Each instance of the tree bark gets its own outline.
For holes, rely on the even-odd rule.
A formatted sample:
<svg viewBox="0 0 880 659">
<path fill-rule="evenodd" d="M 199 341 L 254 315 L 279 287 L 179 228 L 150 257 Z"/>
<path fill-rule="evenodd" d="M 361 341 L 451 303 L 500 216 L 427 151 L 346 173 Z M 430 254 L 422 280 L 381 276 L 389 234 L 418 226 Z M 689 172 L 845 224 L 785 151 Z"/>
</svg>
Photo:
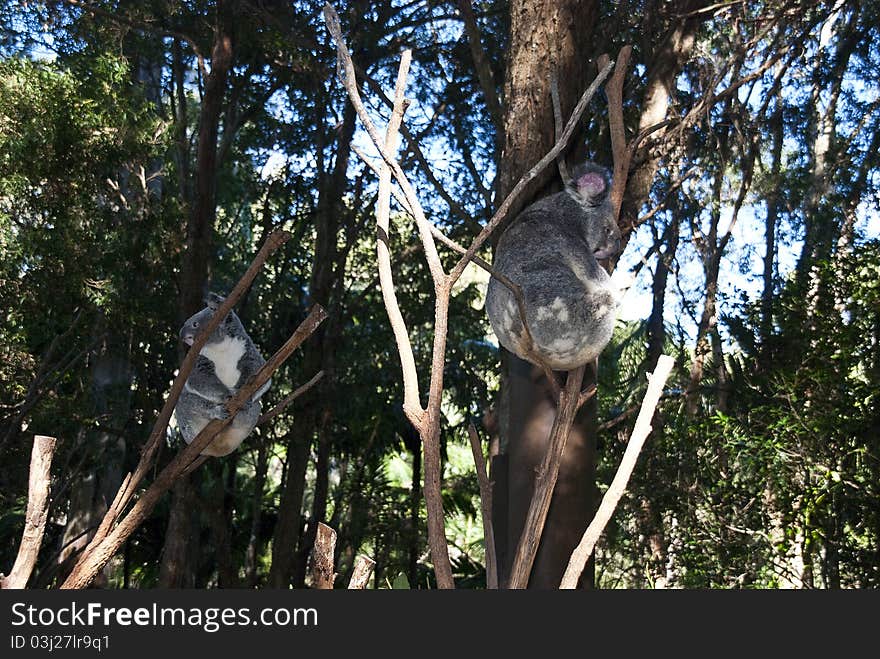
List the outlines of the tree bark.
<svg viewBox="0 0 880 659">
<path fill-rule="evenodd" d="M 305 488 L 305 482 L 311 438 L 298 431 L 291 433 L 287 444 L 287 454 L 286 477 L 283 483 L 282 492 L 278 510 L 278 519 L 273 533 L 272 552 L 272 561 L 269 574 L 269 583 L 272 588 L 289 588 L 302 530 L 302 505 Z"/>
<path fill-rule="evenodd" d="M 504 131 L 502 152 L 496 179 L 496 199 L 503 199 L 516 183 L 555 143 L 555 124 L 550 89 L 551 73 L 566 84 L 559 85 L 562 116 L 567 116 L 592 77 L 587 62 L 592 53 L 590 46 L 598 10 L 597 2 L 517 0 L 510 3 L 510 40 L 504 84 Z M 507 452 L 507 479 L 494 479 L 493 501 L 496 535 L 507 528 L 507 540 L 498 540 L 499 577 L 506 581 L 527 514 L 534 486 L 535 471 L 544 457 L 556 410 L 553 393 L 541 370 L 510 354 L 504 355 L 509 367 L 499 406 L 502 450 Z M 559 475 L 532 572 L 530 587 L 557 588 L 569 557 L 589 522 L 594 505 L 595 437 L 590 431 L 591 411 L 595 414 L 595 401 L 590 401 L 578 412 L 563 455 Z M 553 167 L 548 169 L 528 185 L 517 206 L 510 209 L 509 220 L 535 199 L 559 188 Z M 571 149 L 574 159 L 584 157 L 584 146 Z M 573 137 L 571 144 L 583 145 L 583 133 Z M 502 493 L 499 486 L 506 481 L 508 490 Z M 501 228 L 493 234 L 496 241 L 502 232 Z M 584 384 L 593 382 L 588 374 Z"/>
<path fill-rule="evenodd" d="M 317 523 L 323 519 L 326 511 L 328 488 L 327 478 L 332 436 L 335 346 L 341 327 L 336 321 L 318 330 L 308 344 L 303 363 L 303 372 L 310 373 L 324 370 L 325 376 L 317 387 L 318 393 L 310 396 L 312 413 L 303 415 L 306 423 L 297 430 L 297 441 L 307 441 L 306 445 L 288 453 L 299 459 L 307 459 L 313 435 L 318 439 L 318 458 L 316 487 L 310 524 L 300 543 L 299 520 L 302 502 L 301 484 L 293 481 L 288 497 L 282 497 L 273 547 L 272 583 L 276 587 L 286 587 L 292 577 L 295 585 L 302 586 L 305 580 L 307 559 L 314 545 Z M 345 272 L 345 251 L 341 256 L 338 247 L 339 232 L 344 220 L 352 217 L 342 200 L 345 193 L 351 140 L 354 134 L 356 113 L 351 103 L 346 101 L 342 123 L 338 133 L 335 162 L 329 174 L 324 174 L 323 137 L 324 124 L 320 117 L 317 124 L 319 132 L 318 153 L 320 187 L 316 218 L 316 238 L 309 292 L 309 302 L 332 308 L 332 296 Z M 305 470 L 295 465 L 295 475 L 305 477 Z M 295 539 L 299 542 L 286 548 L 279 540 L 288 543 Z M 276 554 L 276 549 L 292 554 Z M 275 559 L 280 561 L 276 568 Z"/>
<path fill-rule="evenodd" d="M 198 137 L 194 175 L 193 198 L 189 199 L 190 182 L 184 177 L 189 170 L 189 156 L 187 152 L 185 91 L 182 86 L 183 67 L 179 45 L 173 54 L 174 69 L 178 98 L 177 133 L 181 194 L 189 205 L 184 252 L 181 260 L 179 286 L 180 295 L 179 318 L 181 322 L 204 306 L 203 299 L 207 291 L 213 247 L 213 234 L 216 217 L 216 183 L 219 164 L 217 150 L 219 128 L 228 75 L 234 63 L 234 44 L 232 19 L 227 0 L 218 0 L 215 20 L 210 72 L 206 75 L 198 122 Z M 191 523 L 186 518 L 192 514 L 195 494 L 188 482 L 190 477 L 186 476 L 173 487 L 172 504 L 160 572 L 160 584 L 164 587 L 182 587 L 193 580 L 193 547 L 188 541 L 193 531 Z"/>
<path fill-rule="evenodd" d="M 262 518 L 263 496 L 268 469 L 268 448 L 266 439 L 263 437 L 258 449 L 254 481 L 254 490 L 251 501 L 251 522 L 248 543 L 245 555 L 245 585 L 250 588 L 255 588 L 258 582 L 257 565 L 257 558 L 260 550 L 261 542 L 260 534 Z"/>
<path fill-rule="evenodd" d="M 418 583 L 418 562 L 421 548 L 420 537 L 421 481 L 421 453 L 418 435 L 410 427 L 406 431 L 413 434 L 415 441 L 411 448 L 413 457 L 412 470 L 412 480 L 410 498 L 409 543 L 408 578 L 411 585 Z"/>
<path fill-rule="evenodd" d="M 776 249 L 776 231 L 782 206 L 781 185 L 781 176 L 783 137 L 784 128 L 781 97 L 777 95 L 773 113 L 770 118 L 770 132 L 772 137 L 771 150 L 771 163 L 769 192 L 766 199 L 765 238 L 765 251 L 763 265 L 761 304 L 761 348 L 763 356 L 762 363 L 769 364 L 769 343 L 773 330 L 772 304 L 775 286 L 774 280 Z"/>
<path fill-rule="evenodd" d="M 79 437 L 79 451 L 89 453 L 95 465 L 92 471 L 72 482 L 70 502 L 65 529 L 61 539 L 62 550 L 57 559 L 61 567 L 57 576 L 59 582 L 64 580 L 80 552 L 86 547 L 113 499 L 122 480 L 126 453 L 126 443 L 123 436 L 111 429 L 124 429 L 130 413 L 132 374 L 130 360 L 131 343 L 128 337 L 115 335 L 106 338 L 91 356 L 91 377 L 95 416 L 101 419 L 101 426 L 108 430 L 91 431 L 86 428 Z M 106 332 L 104 319 L 100 318 L 94 331 L 97 336 Z M 99 577 L 100 585 L 105 585 L 110 572 L 106 568 Z"/>
<path fill-rule="evenodd" d="M 217 172 L 219 166 L 217 149 L 219 128 L 229 72 L 234 62 L 233 18 L 227 0 L 218 0 L 216 14 L 210 72 L 206 76 L 199 117 L 199 132 L 196 156 L 194 201 L 188 216 L 184 257 L 181 262 L 180 287 L 182 320 L 202 307 L 205 288 L 209 278 L 209 266 L 212 254 L 214 225 L 216 217 L 216 194 Z"/>
<path fill-rule="evenodd" d="M 201 481 L 200 472 L 182 478 L 174 485 L 172 505 L 165 533 L 165 540 L 162 552 L 158 582 L 159 588 L 195 588 L 194 554 L 198 544 L 192 540 L 199 535 L 199 517 L 194 513 L 196 500 L 195 483 Z"/>
</svg>

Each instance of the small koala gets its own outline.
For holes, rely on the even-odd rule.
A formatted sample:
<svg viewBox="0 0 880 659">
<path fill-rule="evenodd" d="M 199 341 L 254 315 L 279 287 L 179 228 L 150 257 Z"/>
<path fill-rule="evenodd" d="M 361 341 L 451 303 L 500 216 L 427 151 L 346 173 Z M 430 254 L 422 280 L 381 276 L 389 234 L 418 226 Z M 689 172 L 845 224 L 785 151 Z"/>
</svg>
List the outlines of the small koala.
<svg viewBox="0 0 880 659">
<path fill-rule="evenodd" d="M 193 370 L 187 379 L 175 409 L 177 423 L 187 444 L 191 443 L 201 430 L 213 419 L 225 419 L 228 415 L 224 405 L 264 364 L 265 360 L 246 332 L 235 312 L 231 311 L 214 331 L 200 352 Z M 260 397 L 268 390 L 271 380 L 265 383 L 239 411 L 232 422 L 202 451 L 202 455 L 219 457 L 227 455 L 236 449 L 253 430 L 261 414 Z M 201 327 L 206 324 L 225 298 L 211 292 L 206 299 L 207 307 L 189 318 L 180 330 L 180 339 L 191 346 Z"/>
<path fill-rule="evenodd" d="M 610 177 L 606 169 L 589 161 L 573 168 L 572 180 L 563 191 L 538 200 L 521 212 L 500 238 L 495 254 L 493 268 L 519 286 L 523 293 L 526 321 L 533 340 L 531 347 L 525 334 L 515 297 L 511 291 L 495 278 L 490 279 L 487 292 L 486 309 L 492 328 L 503 346 L 520 357 L 534 363 L 540 360 L 554 370 L 571 370 L 594 360 L 609 342 L 614 328 L 620 296 L 599 261 L 620 252 L 620 233 L 614 219 L 609 197 Z"/>
</svg>

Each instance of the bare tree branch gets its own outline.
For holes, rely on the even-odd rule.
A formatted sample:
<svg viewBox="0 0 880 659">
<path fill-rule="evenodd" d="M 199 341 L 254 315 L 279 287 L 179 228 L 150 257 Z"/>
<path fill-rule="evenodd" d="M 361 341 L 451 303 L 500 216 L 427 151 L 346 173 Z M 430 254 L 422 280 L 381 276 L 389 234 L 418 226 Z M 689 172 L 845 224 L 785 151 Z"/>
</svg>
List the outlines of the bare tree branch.
<svg viewBox="0 0 880 659">
<path fill-rule="evenodd" d="M 554 114 L 555 138 L 558 142 L 560 138 L 563 130 L 561 105 L 558 84 L 558 76 L 555 67 L 551 72 L 550 88 L 553 111 Z M 561 152 L 557 158 L 557 165 L 559 173 L 564 185 L 567 185 L 572 181 L 563 155 Z"/>
<path fill-rule="evenodd" d="M 442 468 L 439 436 L 449 301 L 452 284 L 445 273 L 435 245 L 430 223 L 425 216 L 414 190 L 393 154 L 399 128 L 406 105 L 403 95 L 411 54 L 407 49 L 402 55 L 395 92 L 394 109 L 382 141 L 362 102 L 357 86 L 354 66 L 342 36 L 338 16 L 332 6 L 325 4 L 324 15 L 328 30 L 336 43 L 340 71 L 344 72 L 343 84 L 363 124 L 384 161 L 377 202 L 378 253 L 380 272 L 380 282 L 387 312 L 394 331 L 402 366 L 404 381 L 404 413 L 420 434 L 424 456 L 424 493 L 428 517 L 428 539 L 438 587 L 449 590 L 455 587 L 445 532 L 445 516 L 442 499 Z M 411 345 L 402 316 L 397 305 L 390 273 L 390 257 L 387 252 L 390 203 L 391 179 L 387 169 L 394 175 L 414 216 L 435 290 L 435 319 L 430 380 L 427 408 L 422 408 L 418 391 L 417 375 Z"/>
<path fill-rule="evenodd" d="M 528 511 L 522 534 L 516 549 L 509 579 L 508 587 L 512 589 L 524 589 L 528 583 L 535 556 L 537 552 L 550 503 L 557 479 L 562 456 L 577 409 L 581 394 L 580 390 L 586 367 L 582 366 L 568 372 L 565 388 L 560 397 L 545 456 L 535 478 L 534 492 Z"/>
<path fill-rule="evenodd" d="M 495 546 L 494 530 L 492 522 L 492 490 L 487 471 L 480 438 L 473 423 L 469 423 L 468 430 L 471 448 L 474 459 L 480 494 L 482 521 L 484 532 L 487 589 L 498 589 L 498 573 Z"/>
<path fill-rule="evenodd" d="M 597 541 L 612 515 L 625 490 L 643 445 L 651 431 L 651 420 L 662 393 L 664 385 L 674 365 L 674 358 L 662 354 L 650 379 L 649 386 L 644 398 L 640 412 L 620 465 L 592 521 L 585 532 L 580 543 L 573 552 L 559 588 L 566 589 L 575 588 L 586 563 L 592 553 Z"/>
<path fill-rule="evenodd" d="M 0 589 L 24 589 L 34 569 L 42 542 L 48 513 L 51 478 L 51 466 L 56 446 L 56 438 L 35 434 L 31 457 L 29 472 L 28 499 L 24 528 L 16 559 L 8 577 L 0 574 Z"/>
<path fill-rule="evenodd" d="M 633 153 L 627 149 L 622 103 L 623 99 L 623 85 L 632 49 L 631 45 L 625 45 L 620 49 L 614 71 L 605 88 L 608 101 L 610 130 L 614 167 L 610 196 L 614 217 L 618 219 L 624 195 L 629 168 Z M 598 61 L 600 67 L 606 66 L 608 60 L 607 55 L 602 55 Z"/>
<path fill-rule="evenodd" d="M 480 33 L 470 0 L 457 0 L 457 5 L 461 15 L 467 35 L 471 54 L 474 64 L 474 68 L 496 133 L 499 137 L 499 143 L 504 131 L 502 108 L 496 90 L 496 85 L 490 64 L 482 45 Z"/>
<path fill-rule="evenodd" d="M 321 380 L 325 372 L 321 370 L 307 382 L 299 387 L 268 411 L 260 416 L 257 425 L 262 425 L 271 420 L 283 412 L 286 407 L 296 399 L 305 393 Z"/>
</svg>

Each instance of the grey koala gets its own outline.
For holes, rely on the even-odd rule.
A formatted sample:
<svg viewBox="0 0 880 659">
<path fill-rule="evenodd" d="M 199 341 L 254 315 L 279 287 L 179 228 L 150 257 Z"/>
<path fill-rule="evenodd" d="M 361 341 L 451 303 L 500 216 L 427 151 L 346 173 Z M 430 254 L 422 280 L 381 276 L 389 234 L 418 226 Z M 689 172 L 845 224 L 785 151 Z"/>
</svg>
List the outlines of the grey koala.
<svg viewBox="0 0 880 659">
<path fill-rule="evenodd" d="M 563 191 L 544 198 L 527 207 L 504 232 L 497 246 L 493 268 L 521 287 L 525 304 L 525 316 L 534 344 L 530 351 L 515 298 L 511 291 L 493 277 L 489 282 L 486 303 L 486 310 L 492 327 L 501 344 L 522 358 L 535 363 L 535 355 L 553 370 L 570 370 L 594 360 L 609 342 L 615 324 L 619 297 L 606 272 L 597 261 L 615 255 L 620 250 L 620 232 L 614 220 L 609 197 L 610 178 L 607 169 L 587 161 L 573 169 L 571 181 Z"/>
<path fill-rule="evenodd" d="M 225 404 L 266 362 L 248 335 L 236 314 L 231 311 L 210 336 L 200 353 L 193 370 L 187 379 L 175 409 L 175 415 L 185 441 L 189 444 L 210 421 L 228 417 Z M 265 383 L 239 411 L 232 422 L 202 451 L 203 455 L 219 457 L 227 455 L 236 449 L 253 430 L 261 413 L 260 397 L 266 392 L 271 384 L 271 380 Z M 210 293 L 206 300 L 207 307 L 189 318 L 180 330 L 180 339 L 191 346 L 197 334 L 226 298 Z"/>
</svg>

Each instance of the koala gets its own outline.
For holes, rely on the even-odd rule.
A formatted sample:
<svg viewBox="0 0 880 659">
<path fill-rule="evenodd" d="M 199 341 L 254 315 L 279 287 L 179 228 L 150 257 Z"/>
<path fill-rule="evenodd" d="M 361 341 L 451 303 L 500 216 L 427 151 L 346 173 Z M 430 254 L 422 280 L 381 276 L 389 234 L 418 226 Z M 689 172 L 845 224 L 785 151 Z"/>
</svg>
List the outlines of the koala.
<svg viewBox="0 0 880 659">
<path fill-rule="evenodd" d="M 175 415 L 185 441 L 188 445 L 212 419 L 225 419 L 228 415 L 224 405 L 266 362 L 248 335 L 236 314 L 231 311 L 214 331 L 200 352 L 193 370 L 187 379 L 175 409 Z M 233 452 L 253 430 L 261 414 L 261 404 L 259 400 L 272 384 L 270 379 L 256 392 L 248 403 L 239 410 L 232 422 L 202 451 L 202 455 L 221 457 Z M 180 340 L 191 346 L 201 327 L 206 324 L 225 298 L 213 293 L 206 298 L 207 307 L 189 318 L 180 330 Z"/>
<path fill-rule="evenodd" d="M 607 169 L 587 161 L 573 169 L 571 181 L 564 190 L 535 202 L 520 213 L 502 235 L 497 246 L 493 268 L 522 288 L 526 321 L 534 343 L 530 346 L 522 325 L 521 316 L 513 293 L 495 278 L 490 279 L 485 307 L 493 330 L 504 347 L 527 361 L 544 364 L 555 370 L 571 370 L 594 360 L 609 342 L 615 323 L 620 296 L 599 261 L 620 252 L 620 232 L 614 220 L 609 197 L 610 177 Z"/>
</svg>

